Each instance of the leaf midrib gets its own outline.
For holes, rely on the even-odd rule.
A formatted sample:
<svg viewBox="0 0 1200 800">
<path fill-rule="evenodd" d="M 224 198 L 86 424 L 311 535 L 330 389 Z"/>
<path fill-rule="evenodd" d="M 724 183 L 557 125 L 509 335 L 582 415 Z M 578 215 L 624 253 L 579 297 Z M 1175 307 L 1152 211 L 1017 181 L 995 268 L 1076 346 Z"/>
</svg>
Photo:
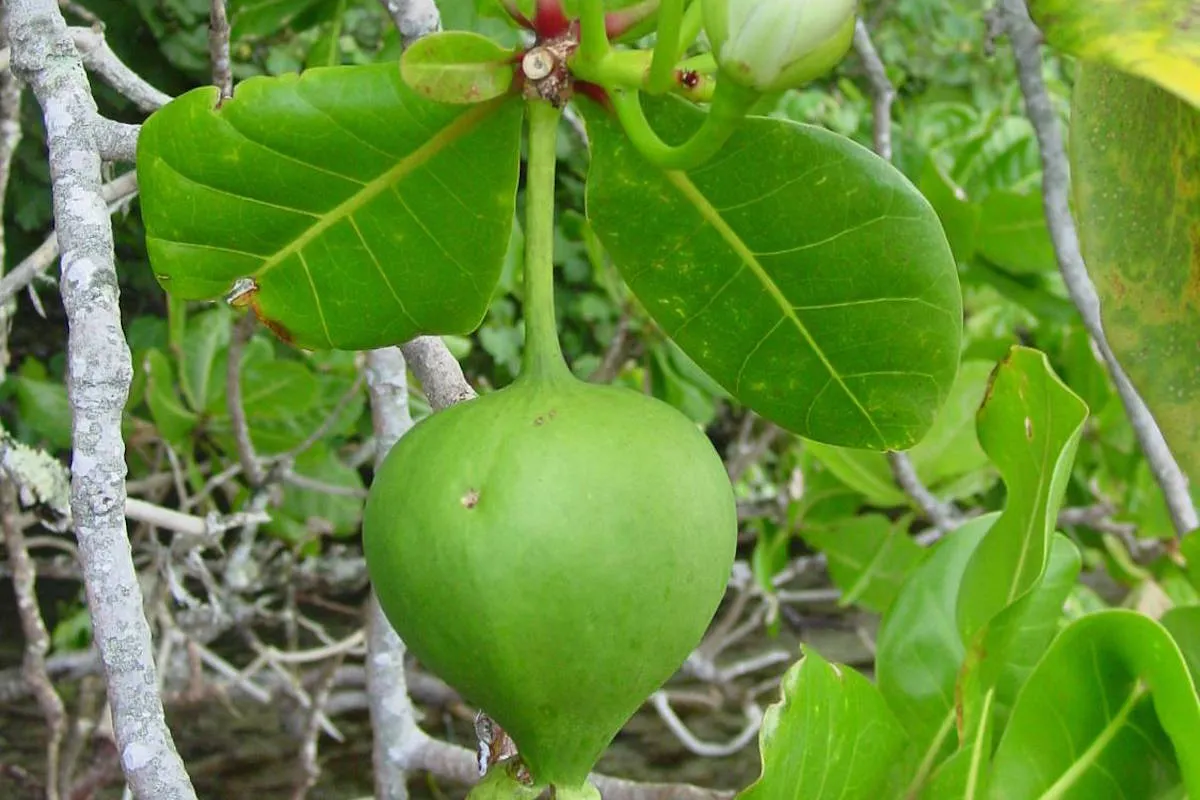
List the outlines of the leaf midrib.
<svg viewBox="0 0 1200 800">
<path fill-rule="evenodd" d="M 795 311 L 791 303 L 742 239 L 723 218 L 720 213 L 683 171 L 665 171 L 665 176 L 695 207 L 704 219 L 716 229 L 719 234 L 742 260 L 764 287 L 780 309 L 786 320 L 790 321 L 816 355 L 829 374 L 859 411 L 878 437 L 881 445 L 887 442 L 887 438 L 878 427 L 873 417 L 847 385 Z"/>
<path fill-rule="evenodd" d="M 467 134 L 500 107 L 508 98 L 502 97 L 474 107 L 455 119 L 432 136 L 423 144 L 403 157 L 392 167 L 374 179 L 364 184 L 362 188 L 338 205 L 319 217 L 315 223 L 285 246 L 266 259 L 260 267 L 250 275 L 258 279 L 291 256 L 299 252 L 335 224 L 348 217 L 439 154 L 442 150 Z"/>
</svg>

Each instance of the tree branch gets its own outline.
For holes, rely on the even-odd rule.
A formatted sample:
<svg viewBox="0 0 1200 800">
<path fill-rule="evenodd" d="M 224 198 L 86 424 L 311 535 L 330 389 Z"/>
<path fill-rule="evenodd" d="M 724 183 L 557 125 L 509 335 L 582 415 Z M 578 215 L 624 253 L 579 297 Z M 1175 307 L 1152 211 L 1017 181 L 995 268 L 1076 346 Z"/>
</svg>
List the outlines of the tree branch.
<svg viewBox="0 0 1200 800">
<path fill-rule="evenodd" d="M 211 0 L 211 10 L 209 30 L 209 49 L 213 84 L 219 88 L 221 100 L 232 96 L 233 81 L 231 67 L 230 37 L 231 33 L 227 15 L 226 0 Z"/>
<path fill-rule="evenodd" d="M 55 0 L 8 0 L 8 31 L 14 72 L 30 86 L 44 111 L 57 236 L 62 250 L 61 294 L 68 319 L 67 369 L 73 444 L 71 504 L 95 641 L 104 662 L 116 741 L 129 788 L 139 800 L 195 800 L 195 793 L 167 728 L 157 682 L 149 625 L 145 617 L 124 518 L 126 468 L 121 423 L 132 376 L 130 353 L 121 326 L 112 230 L 101 189 L 101 160 L 93 133 L 98 114 L 78 52 Z"/>
<path fill-rule="evenodd" d="M 85 67 L 96 73 L 115 90 L 146 112 L 153 112 L 171 100 L 170 96 L 158 90 L 124 64 L 108 45 L 102 32 L 92 28 L 75 27 L 69 30 Z"/>
<path fill-rule="evenodd" d="M 1045 214 L 1060 270 L 1072 301 L 1081 314 L 1085 326 L 1098 348 L 1116 386 L 1147 462 L 1164 495 L 1175 530 L 1181 535 L 1194 530 L 1200 523 L 1188 489 L 1188 480 L 1176 462 L 1153 416 L 1122 369 L 1104 334 L 1098 294 L 1086 270 L 1069 204 L 1069 163 L 1058 119 L 1051 103 L 1042 74 L 1041 35 L 1030 17 L 1023 0 L 999 0 L 998 10 L 1013 49 L 1027 114 L 1034 128 L 1041 152 Z"/>
<path fill-rule="evenodd" d="M 894 87 L 887 76 L 885 67 L 872 41 L 867 26 L 861 18 L 856 21 L 854 36 L 854 48 L 862 60 L 872 88 L 873 102 L 873 116 L 874 150 L 885 160 L 892 161 L 891 108 L 896 95 Z"/>
<path fill-rule="evenodd" d="M 35 590 L 36 572 L 21 529 L 14 521 L 15 493 L 10 484 L 0 491 L 0 521 L 13 575 L 13 585 L 17 608 L 26 642 L 21 675 L 35 696 L 47 726 L 48 738 L 46 749 L 46 784 L 45 793 L 47 800 L 60 800 L 59 779 L 60 749 L 65 731 L 66 715 L 62 701 L 53 686 L 46 667 L 46 654 L 49 648 L 50 638 L 41 615 Z"/>
<path fill-rule="evenodd" d="M 402 47 L 406 49 L 422 37 L 441 30 L 440 14 L 435 0 L 380 0 L 381 5 L 385 8 L 391 17 L 401 37 Z"/>
</svg>

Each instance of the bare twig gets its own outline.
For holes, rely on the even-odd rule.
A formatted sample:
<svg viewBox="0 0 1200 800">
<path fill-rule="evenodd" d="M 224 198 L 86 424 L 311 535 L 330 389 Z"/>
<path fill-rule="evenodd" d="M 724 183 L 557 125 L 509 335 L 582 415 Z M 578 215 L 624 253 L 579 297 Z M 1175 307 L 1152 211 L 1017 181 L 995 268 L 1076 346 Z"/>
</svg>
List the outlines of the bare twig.
<svg viewBox="0 0 1200 800">
<path fill-rule="evenodd" d="M 233 84 L 231 64 L 230 37 L 231 33 L 227 15 L 226 0 L 211 0 L 211 12 L 209 30 L 209 49 L 213 84 L 219 88 L 221 100 L 232 96 Z"/>
<path fill-rule="evenodd" d="M 1176 462 L 1153 416 L 1122 369 L 1104 334 L 1098 294 L 1086 270 L 1069 204 L 1069 164 L 1058 119 L 1050 100 L 1042 74 L 1041 35 L 1030 17 L 1023 0 L 1000 0 L 997 7 L 1014 52 L 1019 80 L 1029 118 L 1034 128 L 1041 152 L 1045 214 L 1061 273 L 1072 301 L 1081 314 L 1085 326 L 1098 348 L 1116 386 L 1147 462 L 1164 495 L 1175 530 L 1181 535 L 1194 530 L 1200 523 L 1188 489 L 1188 480 Z"/>
<path fill-rule="evenodd" d="M 12 270 L 0 279 L 0 303 L 6 302 L 54 263 L 59 254 L 59 242 L 56 232 L 51 232 L 41 245 Z M 137 193 L 136 172 L 130 171 L 101 186 L 101 196 L 108 206 L 109 214 L 114 213 Z"/>
<path fill-rule="evenodd" d="M 670 704 L 669 695 L 663 691 L 657 691 L 651 698 L 652 705 L 675 737 L 691 752 L 701 757 L 720 758 L 729 756 L 741 750 L 754 740 L 762 724 L 763 712 L 757 704 L 749 703 L 744 710 L 747 720 L 745 727 L 729 742 L 713 743 L 700 740 L 676 714 Z"/>
<path fill-rule="evenodd" d="M 171 97 L 155 88 L 121 61 L 108 45 L 102 32 L 95 28 L 74 27 L 69 30 L 85 66 L 97 74 L 116 91 L 130 100 L 143 111 L 152 112 L 169 102 Z"/>
<path fill-rule="evenodd" d="M 265 512 L 240 512 L 224 516 L 213 514 L 204 518 L 180 512 L 134 498 L 127 498 L 125 505 L 125 514 L 127 518 L 132 519 L 198 539 L 211 539 L 225 531 L 252 523 L 264 523 L 271 519 Z"/>
<path fill-rule="evenodd" d="M 39 609 L 35 588 L 36 574 L 21 531 L 12 518 L 15 502 L 15 493 L 9 484 L 0 489 L 0 513 L 5 543 L 13 573 L 13 585 L 17 608 L 25 640 L 25 646 L 22 673 L 37 700 L 48 729 L 48 739 L 46 749 L 46 780 L 45 793 L 47 800 L 59 800 L 59 763 L 60 747 L 65 731 L 65 713 L 62 701 L 53 686 L 46 668 L 45 656 L 49 648 L 50 639 Z"/>
<path fill-rule="evenodd" d="M 29 85 L 43 108 L 58 240 L 62 249 L 61 292 L 68 319 L 68 395 L 72 410 L 73 473 L 71 503 L 95 640 L 105 664 L 115 737 L 129 788 L 141 800 L 193 800 L 196 796 L 166 725 L 151 650 L 151 639 L 123 516 L 126 469 L 121 424 L 132 376 L 130 353 L 121 326 L 112 230 L 101 188 L 101 162 L 93 130 L 98 114 L 80 58 L 55 0 L 8 0 L 8 31 L 14 72 Z"/>
<path fill-rule="evenodd" d="M 891 111 L 896 92 L 887 76 L 885 67 L 874 45 L 865 22 L 861 18 L 856 21 L 854 37 L 854 47 L 862 61 L 872 88 L 873 102 L 873 116 L 874 148 L 877 154 L 889 162 L 892 158 Z"/>
<path fill-rule="evenodd" d="M 132 124 L 118 122 L 101 117 L 97 122 L 95 134 L 96 145 L 102 158 L 107 161 L 133 163 L 136 158 L 136 148 L 141 126 Z"/>
<path fill-rule="evenodd" d="M 23 86 L 7 67 L 0 69 L 0 208 L 2 210 L 7 193 L 13 158 L 22 136 L 22 127 L 20 115 Z M 0 300 L 0 383 L 4 379 L 10 359 L 8 344 L 9 322 L 12 308 L 8 300 Z M 6 245 L 3 226 L 0 226 L 0 273 L 2 275 L 6 261 Z M 7 35 L 0 29 L 0 42 L 7 51 Z M 4 10 L 0 8 L 0 14 L 5 14 Z"/>
<path fill-rule="evenodd" d="M 368 604 L 368 644 L 367 679 L 373 735 L 372 759 L 374 768 L 375 796 L 381 800 L 407 800 L 406 769 L 411 767 L 412 749 L 423 744 L 424 734 L 418 727 L 416 714 L 409 697 L 404 668 L 405 645 L 384 615 L 373 591 Z M 395 347 L 371 351 L 367 355 L 365 372 L 377 445 L 375 462 L 377 469 L 391 448 L 413 425 L 409 410 L 406 363 L 401 351 Z"/>
<path fill-rule="evenodd" d="M 905 453 L 892 451 L 887 454 L 887 459 L 894 478 L 900 487 L 917 505 L 938 531 L 943 534 L 950 532 L 962 522 L 961 514 L 950 504 L 944 503 L 931 493 L 920 479 L 911 460 Z"/>
<path fill-rule="evenodd" d="M 321 720 L 327 706 L 338 668 L 344 659 L 344 655 L 338 655 L 330 661 L 312 695 L 312 704 L 307 717 L 302 745 L 300 751 L 300 778 L 291 800 L 304 800 L 310 788 L 315 785 L 320 774 L 320 768 L 317 762 L 318 741 L 321 729 Z"/>
<path fill-rule="evenodd" d="M 406 343 L 401 349 L 409 367 L 421 384 L 424 394 L 435 411 L 476 396 L 476 392 L 465 379 L 460 365 L 439 337 L 423 336 Z"/>
<path fill-rule="evenodd" d="M 226 386 L 227 408 L 242 470 L 252 487 L 261 488 L 266 479 L 266 474 L 260 462 L 251 439 L 242 398 L 241 383 L 242 351 L 252 335 L 257 319 L 252 315 L 247 314 L 234 324 L 227 355 Z"/>
<path fill-rule="evenodd" d="M 441 29 L 440 15 L 435 0 L 379 0 L 390 15 L 400 35 L 402 47 L 406 49 L 419 39 Z"/>
</svg>

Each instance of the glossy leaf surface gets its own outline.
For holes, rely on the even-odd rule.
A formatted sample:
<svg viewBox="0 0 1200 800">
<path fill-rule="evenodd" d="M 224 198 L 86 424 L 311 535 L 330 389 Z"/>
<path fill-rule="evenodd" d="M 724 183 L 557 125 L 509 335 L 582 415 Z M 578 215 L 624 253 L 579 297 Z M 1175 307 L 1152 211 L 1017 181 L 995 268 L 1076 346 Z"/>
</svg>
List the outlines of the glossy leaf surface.
<svg viewBox="0 0 1200 800">
<path fill-rule="evenodd" d="M 1054 374 L 1044 353 L 1015 346 L 997 369 L 977 422 L 980 443 L 1000 470 L 1008 490 L 1004 511 L 974 554 L 966 572 L 957 610 L 957 622 L 965 641 L 971 640 L 992 618 L 1032 588 L 1043 574 L 1058 513 L 1087 411 L 1085 404 Z"/>
<path fill-rule="evenodd" d="M 762 778 L 738 796 L 740 800 L 855 800 L 876 797 L 887 785 L 904 740 L 903 731 L 889 711 L 876 686 L 848 667 L 831 664 L 810 648 L 801 662 L 793 666 L 783 678 L 783 700 L 766 711 L 760 744 L 763 761 Z"/>
<path fill-rule="evenodd" d="M 1196 23 L 1196 4 L 1190 0 L 1096 0 L 1087 4 L 1072 0 L 1030 0 L 1031 14 L 1052 45 L 1081 58 L 1101 61 L 1155 82 L 1195 106 L 1200 106 L 1200 27 Z M 1133 120 L 1136 113 L 1131 110 L 1122 120 Z"/>
<path fill-rule="evenodd" d="M 474 329 L 482 318 L 498 279 L 511 231 L 518 171 L 521 103 L 498 100 L 468 108 L 432 103 L 406 87 L 395 64 L 310 70 L 302 75 L 248 79 L 217 109 L 215 88 L 193 89 L 148 119 L 139 140 L 138 171 L 151 265 L 165 289 L 180 299 L 215 299 L 228 293 L 241 278 L 250 281 L 237 302 L 248 304 L 283 338 L 305 348 L 367 349 L 399 343 L 421 333 L 463 333 Z"/>
<path fill-rule="evenodd" d="M 1084 258 L 1099 292 L 1104 329 L 1115 354 L 1153 413 L 1184 471 L 1200 481 L 1200 331 L 1200 153 L 1200 112 L 1150 83 L 1101 65 L 1082 64 L 1072 103 L 1071 159 L 1077 219 Z"/>
<path fill-rule="evenodd" d="M 990 514 L 965 523 L 939 543 L 931 556 L 914 571 L 883 618 L 877 640 L 876 676 L 881 691 L 897 718 L 905 728 L 919 753 L 918 761 L 934 762 L 938 753 L 949 751 L 954 740 L 955 704 L 955 683 L 966 651 L 955 624 L 956 601 L 968 561 L 997 515 Z"/>
<path fill-rule="evenodd" d="M 1124 610 L 1107 610 L 1078 619 L 1059 635 L 1022 690 L 1006 731 L 997 748 L 987 798 L 1010 800 L 1051 797 L 1094 800 L 1113 798 L 1151 798 L 1175 785 L 1180 775 L 1190 795 L 1200 793 L 1200 703 L 1179 650 L 1162 626 L 1141 614 Z"/>
<path fill-rule="evenodd" d="M 802 533 L 805 540 L 826 555 L 831 578 L 842 591 L 841 605 L 855 604 L 877 612 L 885 611 L 899 592 L 904 582 L 929 553 L 908 535 L 907 525 L 910 520 L 904 517 L 896 523 L 877 513 L 855 517 L 827 527 L 806 527 Z"/>
<path fill-rule="evenodd" d="M 939 411 L 932 427 L 920 443 L 908 451 L 909 458 L 923 483 L 940 497 L 952 499 L 961 494 L 977 491 L 995 482 L 995 474 L 978 442 L 975 426 L 975 416 L 983 399 L 994 363 L 971 359 L 962 363 L 945 403 Z M 862 493 L 872 503 L 881 507 L 909 505 L 913 501 L 898 488 L 887 460 L 882 454 L 810 442 L 805 447 L 846 484 Z"/>
<path fill-rule="evenodd" d="M 401 63 L 401 74 L 406 83 L 419 94 L 437 102 L 463 104 L 479 103 L 504 95 L 512 85 L 516 63 L 514 52 L 502 47 L 485 37 L 468 32 L 456 31 L 427 36 L 412 44 L 404 53 Z"/>
<path fill-rule="evenodd" d="M 880 450 L 909 448 L 924 436 L 949 391 L 957 368 L 962 319 L 956 267 L 936 213 L 901 173 L 863 147 L 822 129 L 773 119 L 750 118 L 716 158 L 689 172 L 661 170 L 642 158 L 613 120 L 594 103 L 583 102 L 593 153 L 587 192 L 588 217 L 628 284 L 661 328 L 702 368 L 741 402 L 791 431 L 815 441 Z M 684 138 L 702 121 L 702 112 L 681 101 L 669 99 L 649 105 L 649 118 L 670 142 Z"/>
</svg>

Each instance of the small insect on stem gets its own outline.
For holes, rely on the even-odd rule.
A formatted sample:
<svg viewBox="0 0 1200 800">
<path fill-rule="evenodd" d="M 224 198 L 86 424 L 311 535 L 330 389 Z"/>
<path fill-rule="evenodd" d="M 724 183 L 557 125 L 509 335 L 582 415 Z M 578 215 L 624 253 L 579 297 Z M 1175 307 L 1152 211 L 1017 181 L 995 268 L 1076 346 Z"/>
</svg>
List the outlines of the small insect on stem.
<svg viewBox="0 0 1200 800">
<path fill-rule="evenodd" d="M 678 74 L 679 83 L 683 86 L 689 89 L 694 89 L 700 84 L 701 80 L 699 73 L 694 70 L 681 70 Z"/>
</svg>

